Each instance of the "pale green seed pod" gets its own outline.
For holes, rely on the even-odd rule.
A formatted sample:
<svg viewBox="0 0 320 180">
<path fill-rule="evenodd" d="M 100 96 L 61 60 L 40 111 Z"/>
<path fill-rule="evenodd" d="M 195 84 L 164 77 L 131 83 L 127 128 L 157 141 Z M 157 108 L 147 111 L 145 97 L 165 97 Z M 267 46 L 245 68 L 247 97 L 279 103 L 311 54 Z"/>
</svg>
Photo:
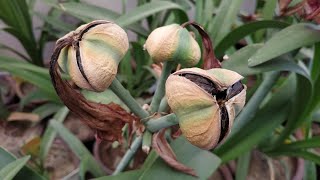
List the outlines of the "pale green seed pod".
<svg viewBox="0 0 320 180">
<path fill-rule="evenodd" d="M 160 27 L 152 31 L 148 37 L 144 46 L 144 47 L 148 52 L 155 63 L 170 61 L 174 61 L 183 65 L 183 66 L 190 67 L 195 65 L 199 62 L 201 55 L 201 51 L 199 45 L 189 32 L 184 28 L 177 24 L 173 24 L 161 27 Z"/>
<path fill-rule="evenodd" d="M 129 41 L 126 32 L 119 26 L 114 23 L 107 21 L 99 20 L 81 26 L 74 31 L 69 33 L 58 41 L 68 38 L 73 38 L 72 46 L 68 46 L 62 49 L 58 61 L 61 69 L 69 74 L 76 85 L 84 89 L 101 92 L 105 90 L 112 82 L 116 75 L 119 62 L 125 55 L 129 47 Z"/>
<path fill-rule="evenodd" d="M 246 86 L 240 83 L 240 81 L 243 77 L 237 73 L 226 69 L 216 68 L 208 70 L 205 70 L 197 68 L 190 68 L 186 69 L 183 69 L 170 75 L 166 82 L 166 94 L 169 105 L 178 118 L 181 131 L 188 141 L 194 145 L 204 149 L 212 149 L 224 140 L 229 133 L 236 115 L 241 111 L 245 103 L 246 91 Z"/>
</svg>

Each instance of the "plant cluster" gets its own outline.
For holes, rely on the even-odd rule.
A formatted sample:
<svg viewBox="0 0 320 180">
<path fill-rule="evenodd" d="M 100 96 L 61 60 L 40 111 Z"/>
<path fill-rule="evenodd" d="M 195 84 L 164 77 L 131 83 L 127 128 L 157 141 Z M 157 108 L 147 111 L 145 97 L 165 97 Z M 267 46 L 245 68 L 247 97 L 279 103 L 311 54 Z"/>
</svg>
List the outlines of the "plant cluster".
<svg viewBox="0 0 320 180">
<path fill-rule="evenodd" d="M 127 2 L 122 0 L 123 12 L 119 13 L 109 9 L 75 0 L 62 1 L 48 0 L 43 1 L 50 9 L 48 14 L 40 14 L 35 8 L 36 0 L 1 0 L 0 5 L 0 18 L 6 26 L 2 31 L 8 33 L 20 42 L 25 52 L 20 52 L 6 43 L 0 41 L 0 48 L 12 52 L 16 56 L 0 55 L 0 139 L 0 179 L 21 179 L 27 177 L 31 179 L 51 179 L 75 176 L 85 179 L 91 177 L 102 179 L 207 179 L 219 174 L 226 178 L 245 179 L 251 176 L 258 156 L 269 169 L 268 177 L 277 179 L 317 179 L 317 169 L 320 162 L 319 146 L 320 80 L 320 40 L 319 21 L 320 3 L 316 0 L 282 0 L 276 1 L 256 0 L 251 12 L 242 9 L 245 0 L 150 1 L 138 0 L 135 8 L 127 12 Z M 58 163 L 57 169 L 64 164 L 53 158 L 57 155 L 74 164 L 74 168 L 65 168 L 66 173 L 51 170 L 51 164 Z M 34 36 L 32 20 L 34 16 L 42 19 L 44 23 L 39 29 L 39 36 Z M 44 59 L 45 46 L 50 42 L 56 42 L 50 61 Z M 128 30 L 136 35 L 135 40 L 129 41 L 127 34 Z M 195 17 L 188 17 L 187 12 L 194 9 Z M 88 132 L 86 137 L 80 134 L 86 127 Z M 68 126 L 72 114 L 77 118 Z M 113 156 L 105 163 L 102 158 Z M 66 17 L 72 18 L 72 23 L 66 22 Z M 81 119 L 82 124 L 73 129 Z M 89 144 L 95 142 L 95 149 Z"/>
</svg>

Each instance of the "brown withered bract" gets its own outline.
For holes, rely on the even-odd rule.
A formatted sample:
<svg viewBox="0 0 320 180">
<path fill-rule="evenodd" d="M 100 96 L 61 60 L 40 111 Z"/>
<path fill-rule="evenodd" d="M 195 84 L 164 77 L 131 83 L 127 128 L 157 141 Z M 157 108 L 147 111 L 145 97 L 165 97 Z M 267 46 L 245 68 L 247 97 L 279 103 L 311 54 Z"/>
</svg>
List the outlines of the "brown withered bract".
<svg viewBox="0 0 320 180">
<path fill-rule="evenodd" d="M 52 82 L 55 89 L 58 95 L 65 105 L 73 112 L 77 115 L 90 127 L 96 131 L 98 136 L 103 140 L 112 141 L 118 140 L 120 143 L 122 140 L 122 135 L 121 135 L 123 126 L 128 122 L 131 127 L 133 122 L 138 120 L 137 116 L 132 115 L 118 105 L 113 103 L 108 104 L 104 104 L 92 102 L 87 100 L 80 92 L 72 88 L 72 87 L 67 81 L 62 79 L 61 74 L 61 68 L 58 63 L 58 59 L 61 52 L 63 48 L 69 47 L 73 47 L 77 50 L 79 42 L 81 42 L 81 37 L 91 28 L 96 27 L 101 24 L 107 24 L 112 22 L 106 21 L 99 20 L 101 21 L 94 21 L 88 24 L 81 26 L 80 30 L 76 32 L 72 32 L 68 34 L 57 42 L 51 59 L 50 66 L 50 73 Z M 79 69 L 86 80 L 87 80 L 86 75 L 83 71 L 81 64 L 78 57 L 76 62 L 78 65 Z"/>
<path fill-rule="evenodd" d="M 289 6 L 292 1 L 293 0 L 280 0 L 278 1 L 279 3 L 280 15 L 283 15 L 288 16 L 296 13 L 302 18 L 306 20 L 312 20 L 319 24 L 320 22 L 320 1 L 318 0 L 304 0 L 301 2 L 293 6 Z"/>
</svg>

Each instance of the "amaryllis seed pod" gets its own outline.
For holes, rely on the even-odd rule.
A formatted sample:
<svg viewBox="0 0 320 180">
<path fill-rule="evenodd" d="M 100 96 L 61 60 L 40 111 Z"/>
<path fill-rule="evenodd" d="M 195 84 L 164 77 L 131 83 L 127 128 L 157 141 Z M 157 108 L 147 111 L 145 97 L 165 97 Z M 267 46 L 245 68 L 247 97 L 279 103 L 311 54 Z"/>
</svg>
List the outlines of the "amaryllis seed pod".
<svg viewBox="0 0 320 180">
<path fill-rule="evenodd" d="M 144 46 L 145 50 L 146 49 L 155 63 L 170 61 L 174 61 L 186 67 L 191 67 L 195 65 L 199 62 L 201 55 L 201 51 L 199 46 L 196 41 L 188 31 L 188 30 L 177 24 L 173 24 L 161 27 L 160 27 L 152 31 L 148 37 Z"/>
<path fill-rule="evenodd" d="M 81 88 L 99 92 L 103 91 L 111 84 L 117 73 L 118 64 L 126 53 L 129 47 L 129 41 L 126 32 L 119 26 L 114 23 L 106 21 L 95 21 L 81 26 L 74 31 L 69 33 L 57 41 L 71 38 L 73 40 L 72 44 L 63 48 L 59 57 L 59 65 L 65 72 L 69 73 L 71 78 L 77 86 L 81 87 Z"/>
<path fill-rule="evenodd" d="M 132 115 L 120 106 L 114 103 L 104 104 L 93 102 L 86 99 L 79 91 L 75 89 L 65 80 L 61 76 L 61 70 L 70 74 L 72 80 L 81 88 L 97 91 L 103 91 L 113 80 L 117 71 L 117 65 L 128 49 L 128 40 L 125 32 L 117 25 L 111 22 L 102 20 L 98 20 L 81 26 L 74 31 L 69 33 L 57 41 L 50 63 L 50 74 L 53 85 L 59 97 L 66 106 L 90 127 L 95 130 L 99 138 L 109 141 L 122 141 L 122 129 L 127 122 L 131 128 L 134 121 L 138 121 L 137 117 Z"/>
<path fill-rule="evenodd" d="M 166 94 L 169 105 L 178 118 L 181 131 L 188 141 L 194 145 L 204 149 L 211 149 L 224 140 L 229 133 L 236 115 L 241 111 L 245 103 L 246 91 L 246 86 L 241 83 L 240 81 L 243 77 L 237 73 L 226 69 L 216 68 L 208 70 L 205 70 L 197 68 L 190 68 L 186 69 L 183 69 L 170 75 L 166 82 Z"/>
</svg>

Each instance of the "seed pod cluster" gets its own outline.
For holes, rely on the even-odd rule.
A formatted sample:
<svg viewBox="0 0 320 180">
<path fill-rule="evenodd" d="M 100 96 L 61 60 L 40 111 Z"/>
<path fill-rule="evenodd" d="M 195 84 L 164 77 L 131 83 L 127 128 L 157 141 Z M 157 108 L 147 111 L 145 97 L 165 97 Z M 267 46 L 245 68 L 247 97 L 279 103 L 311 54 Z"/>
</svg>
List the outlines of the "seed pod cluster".
<svg viewBox="0 0 320 180">
<path fill-rule="evenodd" d="M 191 67 L 195 65 L 199 62 L 201 55 L 201 51 L 199 45 L 189 32 L 184 28 L 177 24 L 173 24 L 161 27 L 160 27 L 152 31 L 148 37 L 144 46 L 145 50 L 146 49 L 155 63 L 170 61 L 174 61 L 181 64 L 186 67 Z"/>
<path fill-rule="evenodd" d="M 68 39 L 72 41 L 71 45 L 63 48 L 59 56 L 58 62 L 62 70 L 70 74 L 71 79 L 75 82 L 76 85 L 84 89 L 101 92 L 105 90 L 112 82 L 116 75 L 119 62 L 123 58 L 129 47 L 129 41 L 126 33 L 120 26 L 108 21 L 98 20 L 81 26 L 74 31 L 69 33 L 57 41 L 62 41 Z"/>
<path fill-rule="evenodd" d="M 212 149 L 226 138 L 229 133 L 236 115 L 241 111 L 245 103 L 246 91 L 246 86 L 241 83 L 240 81 L 243 77 L 237 73 L 226 69 L 216 68 L 208 70 L 205 70 L 197 68 L 190 68 L 186 69 L 183 69 L 170 75 L 166 82 L 166 94 L 169 105 L 178 118 L 181 131 L 188 141 L 194 145 L 204 149 Z"/>
</svg>

